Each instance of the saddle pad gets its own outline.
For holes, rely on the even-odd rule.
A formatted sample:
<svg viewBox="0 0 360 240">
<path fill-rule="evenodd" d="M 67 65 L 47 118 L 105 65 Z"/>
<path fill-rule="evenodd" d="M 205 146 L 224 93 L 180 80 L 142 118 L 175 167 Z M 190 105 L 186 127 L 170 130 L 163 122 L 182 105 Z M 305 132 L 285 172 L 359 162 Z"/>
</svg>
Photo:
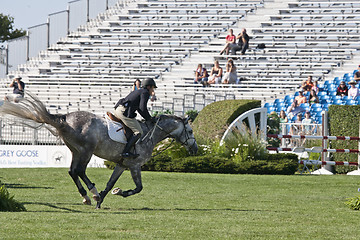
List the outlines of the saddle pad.
<svg viewBox="0 0 360 240">
<path fill-rule="evenodd" d="M 126 136 L 125 136 L 122 124 L 121 124 L 118 122 L 113 121 L 109 118 L 107 114 L 105 114 L 105 118 L 107 123 L 108 130 L 108 134 L 110 138 L 114 141 L 126 144 L 127 142 Z"/>
</svg>

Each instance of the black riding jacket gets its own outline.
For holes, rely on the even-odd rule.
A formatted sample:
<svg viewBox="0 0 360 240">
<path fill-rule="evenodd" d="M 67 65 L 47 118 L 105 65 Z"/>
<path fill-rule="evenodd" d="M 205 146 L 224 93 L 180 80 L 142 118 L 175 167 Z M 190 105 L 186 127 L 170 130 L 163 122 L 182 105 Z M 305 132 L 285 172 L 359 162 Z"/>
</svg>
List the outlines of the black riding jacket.
<svg viewBox="0 0 360 240">
<path fill-rule="evenodd" d="M 127 96 L 126 97 L 119 100 L 115 106 L 115 109 L 120 105 L 124 106 L 126 109 L 124 113 L 124 116 L 131 118 L 135 118 L 137 114 L 134 112 L 138 111 L 142 117 L 146 120 L 150 120 L 151 116 L 148 111 L 147 107 L 147 103 L 149 99 L 150 95 L 148 89 L 140 89 L 132 92 Z"/>
</svg>

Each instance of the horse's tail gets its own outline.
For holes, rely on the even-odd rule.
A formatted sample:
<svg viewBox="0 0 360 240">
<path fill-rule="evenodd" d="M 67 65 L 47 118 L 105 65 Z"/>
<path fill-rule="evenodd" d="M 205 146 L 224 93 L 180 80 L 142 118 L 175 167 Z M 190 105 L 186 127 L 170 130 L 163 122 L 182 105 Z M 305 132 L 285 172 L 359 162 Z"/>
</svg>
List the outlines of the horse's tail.
<svg viewBox="0 0 360 240">
<path fill-rule="evenodd" d="M 27 91 L 25 97 L 17 103 L 12 102 L 5 100 L 3 104 L 0 108 L 0 114 L 11 115 L 22 119 L 26 119 L 36 121 L 34 122 L 49 124 L 57 129 L 60 127 L 61 123 L 60 119 L 60 115 L 56 115 L 50 114 L 47 110 L 45 106 L 36 96 L 31 93 Z"/>
</svg>

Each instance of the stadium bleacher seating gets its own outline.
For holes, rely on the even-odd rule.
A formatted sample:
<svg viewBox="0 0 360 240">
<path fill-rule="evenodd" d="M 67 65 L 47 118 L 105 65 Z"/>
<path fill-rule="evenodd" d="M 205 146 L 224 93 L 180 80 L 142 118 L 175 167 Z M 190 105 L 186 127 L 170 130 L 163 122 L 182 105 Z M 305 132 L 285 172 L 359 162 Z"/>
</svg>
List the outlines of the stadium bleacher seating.
<svg viewBox="0 0 360 240">
<path fill-rule="evenodd" d="M 233 1 L 225 0 L 149 0 L 135 2 L 106 14 L 73 32 L 21 66 L 9 75 L 21 74 L 27 85 L 27 89 L 37 94 L 49 108 L 51 112 L 62 113 L 78 110 L 87 110 L 100 114 L 112 108 L 117 100 L 129 93 L 132 84 L 136 78 L 154 77 L 159 85 L 156 102 L 151 102 L 151 109 L 157 110 L 170 108 L 180 114 L 191 108 L 201 108 L 210 102 L 222 99 L 258 99 L 266 103 L 276 101 L 268 106 L 268 112 L 286 109 L 291 103 L 302 80 L 306 79 L 308 75 L 323 79 L 326 75 L 339 68 L 358 54 L 359 46 L 360 18 L 359 3 L 348 0 L 338 1 L 333 0 L 287 1 L 287 7 L 279 8 L 276 14 L 270 13 L 265 20 L 259 20 L 257 27 L 250 27 L 250 48 L 245 55 L 228 56 L 220 55 L 228 28 L 234 28 L 236 34 L 247 25 L 247 17 L 256 14 L 259 9 L 276 8 L 277 2 L 270 0 Z M 193 84 L 194 69 L 199 62 L 210 69 L 214 60 L 218 60 L 223 68 L 229 57 L 234 58 L 238 75 L 241 80 L 239 84 L 225 86 L 221 84 L 205 88 L 201 86 Z M 320 93 L 320 104 L 324 110 L 331 104 L 359 104 L 358 100 L 332 98 L 340 80 L 351 81 L 353 72 L 335 79 L 319 83 Z M 0 91 L 4 94 L 10 91 L 6 86 L 10 79 L 2 79 L 0 86 Z M 263 43 L 267 47 L 259 50 L 257 46 Z"/>
</svg>

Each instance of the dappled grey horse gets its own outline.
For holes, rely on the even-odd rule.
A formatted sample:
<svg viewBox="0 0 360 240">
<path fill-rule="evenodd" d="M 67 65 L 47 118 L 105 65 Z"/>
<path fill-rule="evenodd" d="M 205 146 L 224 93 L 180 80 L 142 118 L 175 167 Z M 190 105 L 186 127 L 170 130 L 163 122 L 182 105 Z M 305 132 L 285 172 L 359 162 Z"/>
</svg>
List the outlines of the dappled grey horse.
<svg viewBox="0 0 360 240">
<path fill-rule="evenodd" d="M 27 97 L 18 103 L 6 102 L 0 108 L 0 113 L 15 116 L 24 119 L 29 119 L 39 123 L 44 123 L 53 126 L 57 131 L 53 133 L 61 137 L 66 145 L 72 153 L 72 160 L 69 173 L 76 185 L 83 199 L 83 204 L 91 204 L 91 201 L 80 181 L 79 176 L 83 181 L 89 190 L 93 194 L 93 198 L 97 203 L 97 208 L 100 208 L 102 202 L 107 194 L 113 187 L 116 182 L 126 168 L 130 170 L 136 188 L 132 190 L 123 191 L 116 189 L 114 193 L 125 197 L 139 193 L 142 189 L 141 170 L 141 166 L 150 159 L 154 148 L 157 143 L 167 138 L 172 138 L 184 145 L 190 153 L 196 153 L 198 148 L 191 128 L 186 119 L 171 115 L 162 115 L 158 117 L 156 123 L 146 122 L 141 123 L 144 133 L 143 138 L 139 140 L 135 146 L 135 150 L 140 156 L 136 158 L 124 159 L 121 156 L 125 144 L 113 141 L 108 134 L 106 120 L 102 117 L 96 115 L 85 111 L 79 111 L 66 114 L 50 114 L 43 103 L 36 97 L 30 93 L 26 93 Z M 93 154 L 101 158 L 117 163 L 115 168 L 104 190 L 98 193 L 94 183 L 90 181 L 85 172 L 88 164 Z"/>
</svg>

